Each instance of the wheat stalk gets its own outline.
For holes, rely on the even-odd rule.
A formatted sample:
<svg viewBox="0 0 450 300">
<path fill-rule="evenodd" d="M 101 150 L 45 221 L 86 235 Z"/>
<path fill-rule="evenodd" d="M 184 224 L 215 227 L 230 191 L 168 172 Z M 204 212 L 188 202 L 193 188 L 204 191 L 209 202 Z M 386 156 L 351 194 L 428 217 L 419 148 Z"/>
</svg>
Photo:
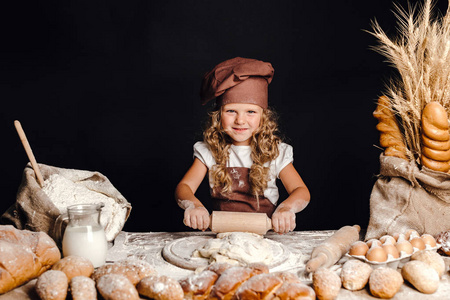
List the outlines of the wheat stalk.
<svg viewBox="0 0 450 300">
<path fill-rule="evenodd" d="M 410 160 L 418 160 L 421 156 L 421 142 L 420 138 L 421 132 L 421 113 L 425 105 L 432 101 L 440 102 L 450 116 L 450 3 L 445 15 L 440 17 L 433 17 L 434 0 L 425 0 L 424 4 L 418 7 L 409 5 L 407 10 L 394 4 L 398 27 L 398 34 L 396 38 L 389 38 L 376 20 L 372 21 L 371 27 L 373 31 L 368 32 L 376 37 L 379 43 L 373 49 L 387 58 L 388 62 L 398 71 L 398 77 L 387 84 L 386 95 L 390 100 L 392 110 L 397 116 L 402 129 L 404 142 L 407 148 L 407 154 Z"/>
</svg>

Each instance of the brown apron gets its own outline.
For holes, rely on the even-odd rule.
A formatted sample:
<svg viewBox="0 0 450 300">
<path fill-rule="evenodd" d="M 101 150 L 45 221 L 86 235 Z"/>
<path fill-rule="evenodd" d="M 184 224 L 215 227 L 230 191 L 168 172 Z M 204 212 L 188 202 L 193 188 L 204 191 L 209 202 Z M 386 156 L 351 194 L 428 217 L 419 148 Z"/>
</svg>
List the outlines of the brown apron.
<svg viewBox="0 0 450 300">
<path fill-rule="evenodd" d="M 266 213 L 270 218 L 275 210 L 275 205 L 263 196 L 259 196 L 259 210 L 258 207 L 258 203 L 256 197 L 250 192 L 249 175 L 250 168 L 240 167 L 227 167 L 227 171 L 230 175 L 232 180 L 232 192 L 225 197 L 219 193 L 215 188 L 212 192 L 212 202 L 213 210 L 225 211 L 248 212 Z"/>
</svg>

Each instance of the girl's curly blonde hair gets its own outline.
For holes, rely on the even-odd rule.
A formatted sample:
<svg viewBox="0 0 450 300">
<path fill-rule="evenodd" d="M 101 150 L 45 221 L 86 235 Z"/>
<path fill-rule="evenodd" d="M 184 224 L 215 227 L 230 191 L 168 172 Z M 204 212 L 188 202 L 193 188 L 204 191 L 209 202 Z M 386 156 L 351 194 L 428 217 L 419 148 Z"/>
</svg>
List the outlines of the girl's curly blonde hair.
<svg viewBox="0 0 450 300">
<path fill-rule="evenodd" d="M 259 207 L 259 196 L 264 194 L 269 179 L 269 167 L 265 167 L 264 164 L 273 160 L 278 157 L 279 153 L 278 145 L 281 141 L 278 130 L 277 114 L 269 108 L 263 110 L 259 128 L 253 133 L 250 145 L 251 147 L 251 157 L 253 164 L 250 170 L 249 177 L 250 186 L 252 194 L 257 198 Z M 232 144 L 232 140 L 224 130 L 221 124 L 221 107 L 209 113 L 209 117 L 203 135 L 204 141 L 209 147 L 217 164 L 211 168 L 210 173 L 213 183 L 213 188 L 218 190 L 224 196 L 230 193 L 232 188 L 232 181 L 230 176 L 226 170 L 227 163 L 229 156 L 229 150 Z"/>
</svg>

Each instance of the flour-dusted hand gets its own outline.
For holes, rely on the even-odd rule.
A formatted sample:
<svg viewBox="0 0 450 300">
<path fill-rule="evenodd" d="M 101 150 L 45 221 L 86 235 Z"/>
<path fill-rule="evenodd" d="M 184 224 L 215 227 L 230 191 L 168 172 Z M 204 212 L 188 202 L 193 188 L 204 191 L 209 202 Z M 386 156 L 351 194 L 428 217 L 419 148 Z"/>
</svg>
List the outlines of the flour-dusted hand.
<svg viewBox="0 0 450 300">
<path fill-rule="evenodd" d="M 296 226 L 296 220 L 295 222 L 296 216 L 295 214 L 290 208 L 286 207 L 280 206 L 274 213 L 272 216 L 272 226 L 274 231 L 281 234 L 287 233 L 294 230 Z"/>
<path fill-rule="evenodd" d="M 185 209 L 184 216 L 184 221 L 183 221 L 185 225 L 194 229 L 198 229 L 204 231 L 209 227 L 210 223 L 210 217 L 209 213 L 205 207 L 187 207 L 189 208 Z"/>
</svg>

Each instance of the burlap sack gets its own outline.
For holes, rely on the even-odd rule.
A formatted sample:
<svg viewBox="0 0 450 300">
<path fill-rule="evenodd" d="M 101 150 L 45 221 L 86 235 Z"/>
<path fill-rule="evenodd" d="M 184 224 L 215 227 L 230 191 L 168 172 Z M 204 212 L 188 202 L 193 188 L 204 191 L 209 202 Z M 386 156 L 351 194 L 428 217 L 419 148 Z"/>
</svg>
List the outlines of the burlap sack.
<svg viewBox="0 0 450 300">
<path fill-rule="evenodd" d="M 30 164 L 25 167 L 23 174 L 22 181 L 19 187 L 15 203 L 1 216 L 0 221 L 3 224 L 10 224 L 19 229 L 26 229 L 34 231 L 42 231 L 48 234 L 58 243 L 60 243 L 60 233 L 68 222 L 61 223 L 56 221 L 65 211 L 60 211 L 57 207 L 39 185 L 36 179 L 35 173 Z M 107 219 L 106 224 L 101 224 L 104 226 L 107 239 L 110 243 L 119 234 L 129 216 L 131 209 L 131 205 L 111 183 L 107 177 L 98 172 L 61 168 L 40 164 L 39 167 L 45 181 L 53 174 L 57 174 L 77 184 L 85 187 L 91 191 L 103 194 L 115 200 L 118 205 L 114 205 L 114 209 L 110 211 L 101 213 L 109 215 L 102 216 Z M 66 206 L 77 204 L 68 202 Z"/>
<path fill-rule="evenodd" d="M 403 159 L 381 154 L 380 159 L 380 176 L 375 183 L 370 198 L 370 218 L 365 239 L 378 238 L 386 234 L 402 233 L 409 229 L 416 229 L 420 234 L 427 233 L 435 236 L 442 231 L 450 230 L 450 174 L 434 171 L 424 167 L 420 170 L 416 163 L 407 161 Z"/>
</svg>

